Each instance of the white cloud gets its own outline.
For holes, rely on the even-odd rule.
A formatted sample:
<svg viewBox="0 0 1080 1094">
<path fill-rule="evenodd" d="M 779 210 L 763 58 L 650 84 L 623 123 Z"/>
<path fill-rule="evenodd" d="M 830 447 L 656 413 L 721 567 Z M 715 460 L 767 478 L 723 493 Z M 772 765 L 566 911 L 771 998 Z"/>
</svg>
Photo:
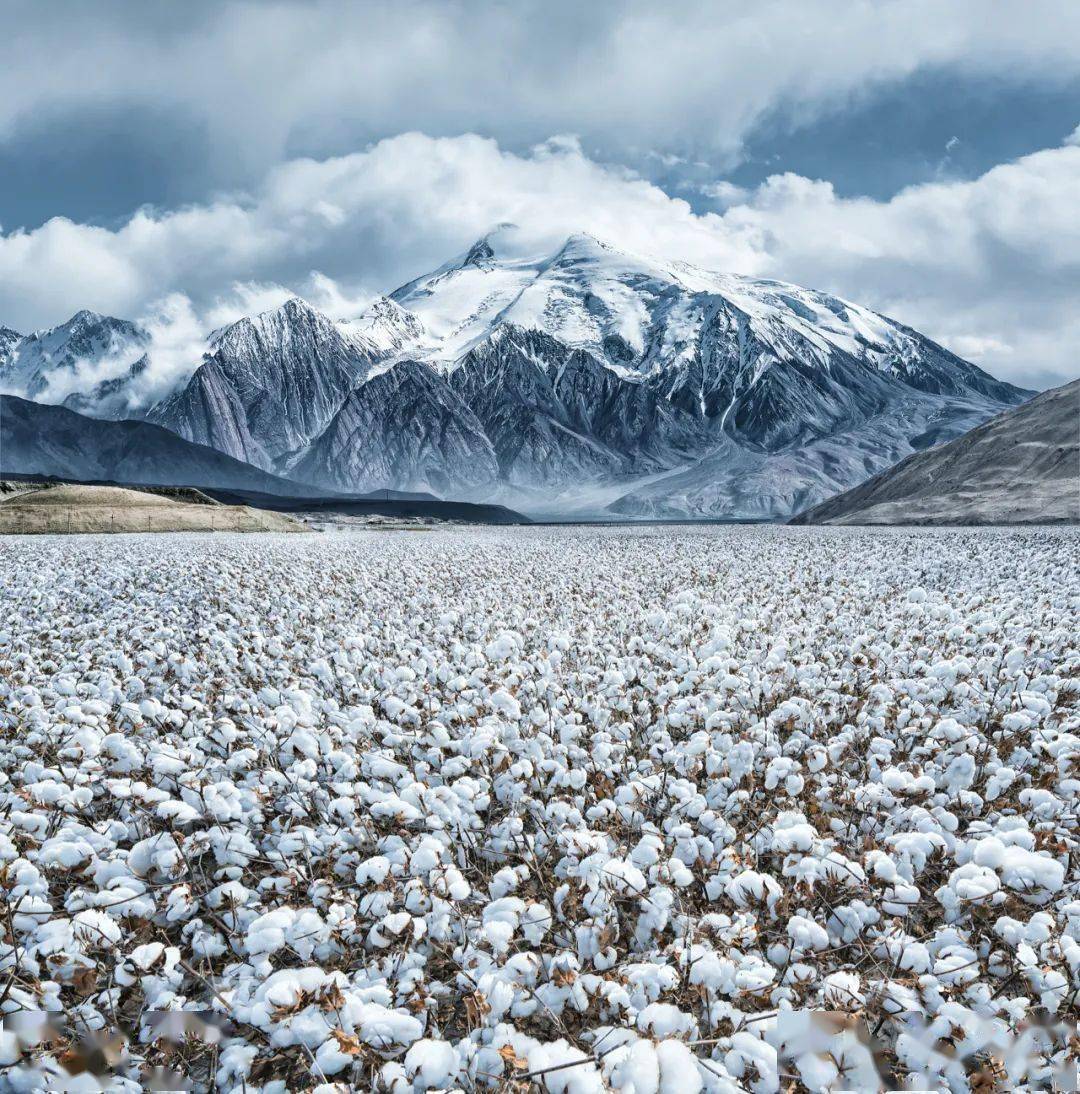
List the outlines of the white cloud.
<svg viewBox="0 0 1080 1094">
<path fill-rule="evenodd" d="M 681 156 L 691 146 L 734 157 L 749 129 L 776 110 L 803 122 L 871 88 L 932 68 L 1002 79 L 1066 80 L 1080 72 L 1080 6 L 1055 0 L 889 0 L 759 0 L 755 4 L 641 0 L 591 5 L 575 0 L 517 0 L 508 6 L 434 0 L 324 0 L 254 3 L 233 0 L 158 6 L 139 0 L 92 5 L 54 0 L 47 4 L 25 4 L 4 23 L 12 45 L 0 70 L 0 135 L 74 109 L 138 107 L 179 119 L 208 135 L 216 155 L 262 171 L 287 157 L 290 149 L 346 147 L 416 128 L 439 136 L 477 130 L 518 146 L 553 132 L 573 131 L 610 153 L 633 146 Z"/>
<path fill-rule="evenodd" d="M 750 195 L 748 190 L 724 179 L 712 182 L 697 184 L 693 187 L 700 193 L 708 198 L 721 208 L 726 208 L 746 201 Z"/>
<path fill-rule="evenodd" d="M 197 314 L 189 299 L 181 293 L 174 292 L 151 304 L 139 318 L 139 323 L 150 336 L 150 344 L 147 350 L 147 367 L 132 388 L 131 405 L 141 407 L 150 406 L 169 392 L 198 365 L 206 348 L 207 328 L 205 318 Z"/>
<path fill-rule="evenodd" d="M 142 210 L 114 231 L 55 219 L 36 230 L 0 236 L 0 320 L 21 329 L 58 322 L 80 307 L 133 317 L 174 292 L 186 294 L 199 324 L 215 326 L 298 293 L 336 316 L 356 314 L 372 296 L 433 268 L 501 221 L 515 222 L 534 246 L 554 244 L 571 231 L 586 230 L 632 249 L 682 258 L 715 268 L 790 280 L 832 291 L 891 314 L 1014 381 L 1045 386 L 1075 376 L 1080 339 L 1074 305 L 1080 291 L 1080 147 L 1069 144 L 1002 165 L 969 182 L 942 182 L 910 188 L 887 201 L 838 197 L 829 183 L 784 173 L 741 195 L 717 184 L 727 209 L 703 214 L 623 168 L 596 163 L 572 139 L 555 138 L 519 156 L 475 135 L 439 139 L 406 133 L 351 155 L 322 161 L 294 160 L 270 172 L 258 192 L 167 213 Z"/>
</svg>

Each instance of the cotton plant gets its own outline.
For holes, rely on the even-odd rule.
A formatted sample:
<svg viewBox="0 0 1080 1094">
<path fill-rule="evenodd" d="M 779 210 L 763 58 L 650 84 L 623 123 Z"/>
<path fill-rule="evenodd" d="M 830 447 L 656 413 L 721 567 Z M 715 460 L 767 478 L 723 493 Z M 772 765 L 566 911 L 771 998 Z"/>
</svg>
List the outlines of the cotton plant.
<svg viewBox="0 0 1080 1094">
<path fill-rule="evenodd" d="M 0 1087 L 140 1089 L 168 1073 L 203 1091 L 619 1091 L 630 1094 L 882 1088 L 1042 1089 L 1069 1068 L 1080 987 L 1077 808 L 1080 797 L 1080 598 L 1074 530 L 877 531 L 761 528 L 452 530 L 423 536 L 10 538 L 0 548 L 6 602 L 0 644 Z"/>
</svg>

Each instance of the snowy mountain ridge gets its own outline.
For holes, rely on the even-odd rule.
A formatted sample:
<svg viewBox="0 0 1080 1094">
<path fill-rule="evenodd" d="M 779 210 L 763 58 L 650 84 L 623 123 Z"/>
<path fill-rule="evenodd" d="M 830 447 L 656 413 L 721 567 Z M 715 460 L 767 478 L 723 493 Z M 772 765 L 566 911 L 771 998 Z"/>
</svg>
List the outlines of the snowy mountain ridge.
<svg viewBox="0 0 1080 1094">
<path fill-rule="evenodd" d="M 143 328 L 129 321 L 106 316 L 84 309 L 62 324 L 24 336 L 8 328 L 0 329 L 0 393 L 14 394 L 45 403 L 60 403 L 76 410 L 97 413 L 103 417 L 121 416 L 128 408 L 125 393 L 126 384 L 146 368 L 150 336 Z"/>
<path fill-rule="evenodd" d="M 651 376 L 689 357 L 721 304 L 744 319 L 750 332 L 779 360 L 812 358 L 822 365 L 838 350 L 903 379 L 911 377 L 926 339 L 910 329 L 857 304 L 788 283 L 705 270 L 682 261 L 667 261 L 628 252 L 586 233 L 574 233 L 551 255 L 500 258 L 499 243 L 512 233 L 512 226 L 504 226 L 475 243 L 464 255 L 393 292 L 390 298 L 420 318 L 431 342 L 413 346 L 414 355 L 452 370 L 468 351 L 503 325 L 545 332 L 572 348 L 590 351 L 622 376 Z M 953 357 L 969 376 L 980 371 Z"/>
<path fill-rule="evenodd" d="M 994 378 L 912 330 L 865 308 L 817 291 L 632 254 L 580 232 L 545 253 L 529 252 L 511 226 L 503 226 L 431 273 L 415 279 L 347 321 L 334 321 L 298 298 L 214 332 L 202 362 L 174 392 L 144 413 L 149 420 L 275 474 L 295 475 L 337 490 L 422 489 L 453 497 L 499 501 L 539 512 L 592 512 L 609 505 L 619 514 L 783 517 L 859 482 L 921 448 L 950 439 L 1029 395 Z M 138 328 L 99 316 L 97 325 L 84 319 L 83 349 L 108 351 L 119 328 L 137 345 Z M 114 391 L 67 391 L 84 411 L 108 417 L 122 401 L 125 373 L 117 372 Z M 22 338 L 0 356 L 0 390 L 26 379 Z M 32 338 L 62 341 L 61 327 Z M 42 391 L 52 391 L 47 369 L 41 369 Z"/>
</svg>

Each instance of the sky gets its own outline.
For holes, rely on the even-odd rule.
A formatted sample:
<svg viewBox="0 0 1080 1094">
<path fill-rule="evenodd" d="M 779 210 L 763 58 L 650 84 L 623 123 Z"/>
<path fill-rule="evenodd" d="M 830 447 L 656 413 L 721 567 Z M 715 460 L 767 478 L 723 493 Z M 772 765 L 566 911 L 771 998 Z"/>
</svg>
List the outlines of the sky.
<svg viewBox="0 0 1080 1094">
<path fill-rule="evenodd" d="M 514 221 L 543 243 L 585 230 L 636 251 L 823 289 L 875 308 L 920 330 L 1000 377 L 1037 389 L 1080 376 L 1080 6 L 1067 0 L 838 0 L 511 2 L 281 0 L 147 3 L 0 0 L 8 47 L 0 74 L 0 323 L 24 332 L 59 323 L 82 307 L 156 324 L 182 350 L 185 336 L 298 293 L 338 317 L 356 314 L 373 297 L 441 264 L 501 221 Z"/>
</svg>

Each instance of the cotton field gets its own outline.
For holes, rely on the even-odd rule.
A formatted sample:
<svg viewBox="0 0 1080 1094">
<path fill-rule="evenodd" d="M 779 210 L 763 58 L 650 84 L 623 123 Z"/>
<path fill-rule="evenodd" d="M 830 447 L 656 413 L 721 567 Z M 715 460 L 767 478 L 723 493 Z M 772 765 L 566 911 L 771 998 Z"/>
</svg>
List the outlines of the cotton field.
<svg viewBox="0 0 1080 1094">
<path fill-rule="evenodd" d="M 332 533 L 307 537 L 159 536 L 10 538 L 0 544 L 0 1089 L 293 1091 L 621 1091 L 629 1094 L 848 1089 L 1044 1090 L 1074 1070 L 1080 974 L 1080 580 L 1076 531 L 899 531 L 697 527 Z"/>
</svg>

